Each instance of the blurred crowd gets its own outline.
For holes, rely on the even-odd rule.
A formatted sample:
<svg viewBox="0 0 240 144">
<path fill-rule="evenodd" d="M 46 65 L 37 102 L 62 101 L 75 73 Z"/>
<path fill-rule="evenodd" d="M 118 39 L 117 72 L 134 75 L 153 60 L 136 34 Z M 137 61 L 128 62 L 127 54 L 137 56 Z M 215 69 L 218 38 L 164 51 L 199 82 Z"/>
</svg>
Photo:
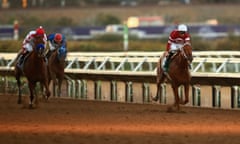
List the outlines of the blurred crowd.
<svg viewBox="0 0 240 144">
<path fill-rule="evenodd" d="M 226 0 L 56 0 L 52 1 L 46 0 L 0 0 L 1 4 L 1 8 L 31 8 L 44 7 L 48 8 L 53 7 L 71 7 L 98 6 L 132 6 L 151 5 L 162 5 L 181 4 L 216 4 L 214 3 L 219 4 L 223 3 L 224 4 L 233 4 L 240 3 L 240 1 L 238 0 L 230 0 L 232 1 Z"/>
</svg>

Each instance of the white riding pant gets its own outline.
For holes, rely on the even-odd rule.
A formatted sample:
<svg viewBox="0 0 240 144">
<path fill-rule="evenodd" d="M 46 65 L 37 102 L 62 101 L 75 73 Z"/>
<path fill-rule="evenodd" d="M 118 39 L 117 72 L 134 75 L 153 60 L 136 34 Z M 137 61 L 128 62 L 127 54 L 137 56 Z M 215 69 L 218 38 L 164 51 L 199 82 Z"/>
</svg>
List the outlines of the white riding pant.
<svg viewBox="0 0 240 144">
<path fill-rule="evenodd" d="M 49 47 L 50 51 L 52 51 L 56 49 L 56 47 L 51 44 L 53 43 L 49 42 Z"/>
<path fill-rule="evenodd" d="M 23 45 L 24 50 L 29 52 L 33 51 L 33 48 L 31 44 L 29 43 L 27 43 Z"/>
<path fill-rule="evenodd" d="M 170 50 L 168 51 L 176 51 L 183 47 L 183 44 L 179 44 L 173 43 L 170 45 Z"/>
</svg>

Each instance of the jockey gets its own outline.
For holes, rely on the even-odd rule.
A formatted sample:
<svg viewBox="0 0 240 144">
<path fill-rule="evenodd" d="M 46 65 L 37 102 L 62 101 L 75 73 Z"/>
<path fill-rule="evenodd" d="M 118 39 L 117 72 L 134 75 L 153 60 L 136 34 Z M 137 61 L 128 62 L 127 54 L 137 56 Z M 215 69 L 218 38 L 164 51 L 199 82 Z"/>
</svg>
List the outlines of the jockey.
<svg viewBox="0 0 240 144">
<path fill-rule="evenodd" d="M 54 34 L 49 34 L 47 37 L 47 41 L 49 41 L 49 50 L 51 50 L 47 53 L 47 57 L 49 57 L 54 50 L 59 48 L 61 47 L 66 49 L 67 44 L 66 39 L 64 35 L 59 33 L 52 33 Z"/>
<path fill-rule="evenodd" d="M 167 45 L 166 50 L 168 53 L 166 60 L 164 64 L 164 71 L 167 72 L 169 67 L 170 60 L 174 53 L 182 47 L 186 43 L 190 43 L 190 34 L 188 33 L 188 29 L 186 25 L 185 24 L 181 24 L 179 25 L 178 25 L 177 29 L 173 30 L 170 34 Z"/>
<path fill-rule="evenodd" d="M 25 56 L 30 52 L 34 50 L 33 49 L 34 42 L 37 37 L 41 37 L 43 39 L 44 43 L 45 46 L 47 41 L 47 35 L 46 37 L 45 31 L 42 27 L 41 25 L 40 27 L 35 30 L 29 32 L 23 41 L 22 46 L 22 48 L 20 54 L 19 63 L 17 64 L 21 65 L 24 60 Z"/>
</svg>

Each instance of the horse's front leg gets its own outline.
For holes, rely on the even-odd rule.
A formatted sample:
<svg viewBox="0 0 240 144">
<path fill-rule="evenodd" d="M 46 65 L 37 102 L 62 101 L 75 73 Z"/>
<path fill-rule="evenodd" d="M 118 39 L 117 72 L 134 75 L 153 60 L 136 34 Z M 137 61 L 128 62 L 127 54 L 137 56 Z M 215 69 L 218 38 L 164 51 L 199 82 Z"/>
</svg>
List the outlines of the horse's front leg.
<svg viewBox="0 0 240 144">
<path fill-rule="evenodd" d="M 30 93 L 30 95 L 29 108 L 33 108 L 33 99 L 34 101 L 35 88 L 36 84 L 34 82 L 30 82 L 29 80 L 28 84 Z"/>
<path fill-rule="evenodd" d="M 53 96 L 56 96 L 56 92 L 58 95 L 58 88 L 59 88 L 57 79 L 56 78 L 55 76 L 53 79 Z"/>
<path fill-rule="evenodd" d="M 45 91 L 44 82 L 43 84 L 41 81 L 40 86 L 42 97 L 42 99 L 45 99 L 46 95 L 45 96 Z"/>
<path fill-rule="evenodd" d="M 22 97 L 21 84 L 20 74 L 18 70 L 16 70 L 16 78 L 18 89 L 18 102 L 16 103 L 21 104 L 22 102 Z"/>
<path fill-rule="evenodd" d="M 161 89 L 162 91 L 161 85 L 163 82 L 165 78 L 165 75 L 164 75 L 162 70 L 159 68 L 157 74 L 157 82 L 156 86 L 157 84 L 157 89 L 156 96 L 151 98 L 153 99 L 151 100 L 156 101 L 158 101 L 159 97 L 160 99 L 161 93 Z"/>
<path fill-rule="evenodd" d="M 178 91 L 178 87 L 176 86 L 172 86 L 173 91 L 175 100 L 173 106 L 174 107 L 176 107 L 177 111 L 180 111 L 180 103 Z M 172 112 L 173 111 L 172 107 L 169 107 L 168 110 L 168 112 Z"/>
<path fill-rule="evenodd" d="M 185 84 L 184 86 L 185 98 L 185 99 L 182 104 L 187 104 L 189 101 L 189 84 Z"/>
<path fill-rule="evenodd" d="M 161 90 L 161 83 L 157 82 L 159 83 L 156 84 L 157 86 L 156 96 L 151 98 L 153 99 L 151 100 L 155 101 L 159 101 L 158 100 L 160 96 Z"/>
<path fill-rule="evenodd" d="M 43 84 L 44 84 L 45 90 L 46 99 L 48 99 L 49 98 L 51 94 L 49 89 L 48 80 L 45 80 Z"/>
<path fill-rule="evenodd" d="M 22 96 L 21 83 L 20 78 L 17 78 L 18 92 L 18 104 L 21 104 L 22 102 Z"/>
<path fill-rule="evenodd" d="M 59 78 L 58 81 L 58 92 L 57 90 L 58 94 L 57 92 L 59 98 L 61 95 L 61 90 L 63 78 Z"/>
</svg>

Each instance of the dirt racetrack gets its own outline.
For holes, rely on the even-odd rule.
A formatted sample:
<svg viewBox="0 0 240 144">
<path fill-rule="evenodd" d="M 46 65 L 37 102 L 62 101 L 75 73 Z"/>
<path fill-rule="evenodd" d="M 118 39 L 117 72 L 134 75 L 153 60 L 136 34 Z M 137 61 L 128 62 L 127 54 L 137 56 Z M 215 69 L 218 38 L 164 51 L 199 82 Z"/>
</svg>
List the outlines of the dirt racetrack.
<svg viewBox="0 0 240 144">
<path fill-rule="evenodd" d="M 235 144 L 240 143 L 240 110 L 227 110 L 200 108 L 184 107 L 183 110 L 186 113 L 166 113 L 167 106 L 156 104 L 131 104 L 110 102 L 78 100 L 52 98 L 47 102 L 40 102 L 38 108 L 32 110 L 16 103 L 17 99 L 16 95 L 0 95 L 0 144 L 76 144 L 162 144 L 188 144 L 192 143 L 199 144 Z"/>
</svg>

